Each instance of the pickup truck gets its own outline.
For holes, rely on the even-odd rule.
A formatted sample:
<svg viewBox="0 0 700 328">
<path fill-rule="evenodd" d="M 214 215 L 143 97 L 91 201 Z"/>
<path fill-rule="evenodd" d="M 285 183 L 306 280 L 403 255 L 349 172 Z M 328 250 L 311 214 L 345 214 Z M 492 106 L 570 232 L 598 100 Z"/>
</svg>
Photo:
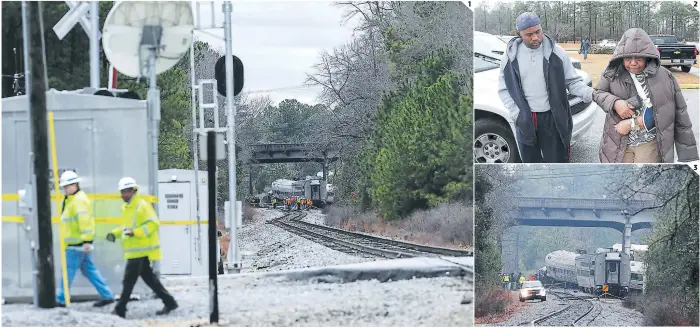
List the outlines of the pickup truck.
<svg viewBox="0 0 700 328">
<path fill-rule="evenodd" d="M 697 62 L 698 49 L 693 45 L 687 45 L 680 42 L 677 39 L 674 35 L 650 35 L 650 37 L 659 52 L 660 56 L 661 65 L 667 68 L 675 66 L 680 67 L 683 72 L 689 72 L 693 64 Z"/>
</svg>

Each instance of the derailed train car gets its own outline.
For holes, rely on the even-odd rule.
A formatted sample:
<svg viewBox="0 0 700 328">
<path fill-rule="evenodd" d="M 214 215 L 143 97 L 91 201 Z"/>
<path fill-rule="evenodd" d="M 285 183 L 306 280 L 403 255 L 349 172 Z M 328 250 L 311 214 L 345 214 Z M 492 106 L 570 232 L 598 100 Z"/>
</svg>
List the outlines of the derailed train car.
<svg viewBox="0 0 700 328">
<path fill-rule="evenodd" d="M 554 281 L 574 284 L 583 291 L 595 294 L 602 294 L 603 285 L 608 285 L 608 293 L 615 295 L 622 296 L 626 295 L 629 291 L 629 287 L 631 276 L 630 263 L 630 259 L 628 255 L 620 252 L 615 252 L 610 249 L 603 249 L 590 254 L 578 254 L 573 252 L 563 251 L 557 251 L 547 254 L 545 260 L 547 277 Z"/>
</svg>

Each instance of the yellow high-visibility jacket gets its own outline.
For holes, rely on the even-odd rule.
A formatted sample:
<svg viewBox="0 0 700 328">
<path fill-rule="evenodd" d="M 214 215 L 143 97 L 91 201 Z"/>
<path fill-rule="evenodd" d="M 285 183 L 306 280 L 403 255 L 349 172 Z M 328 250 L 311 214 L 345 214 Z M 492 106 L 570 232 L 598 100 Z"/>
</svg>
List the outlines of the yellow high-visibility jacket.
<svg viewBox="0 0 700 328">
<path fill-rule="evenodd" d="M 508 275 L 504 275 L 503 277 L 503 281 L 505 282 L 509 282 L 509 277 Z"/>
<path fill-rule="evenodd" d="M 67 196 L 64 205 L 64 209 L 61 215 L 62 227 L 64 234 L 64 241 L 66 246 L 73 245 L 79 245 L 87 241 L 93 241 L 95 232 L 95 222 L 92 214 L 91 203 L 84 191 L 80 190 L 74 194 Z"/>
<path fill-rule="evenodd" d="M 160 224 L 158 218 L 152 205 L 136 193 L 130 202 L 122 204 L 122 226 L 115 228 L 112 232 L 117 239 L 121 237 L 125 260 L 144 257 L 148 257 L 150 261 L 160 260 L 162 257 L 160 246 L 158 230 Z M 135 236 L 129 236 L 123 235 L 123 229 L 132 229 Z"/>
</svg>

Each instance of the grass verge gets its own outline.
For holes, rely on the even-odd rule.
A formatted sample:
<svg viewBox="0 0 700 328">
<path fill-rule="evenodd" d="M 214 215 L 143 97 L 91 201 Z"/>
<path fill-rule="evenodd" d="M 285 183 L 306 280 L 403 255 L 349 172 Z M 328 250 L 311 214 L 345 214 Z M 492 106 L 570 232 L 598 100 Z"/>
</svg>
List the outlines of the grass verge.
<svg viewBox="0 0 700 328">
<path fill-rule="evenodd" d="M 357 208 L 349 206 L 331 206 L 326 211 L 326 225 L 351 231 L 358 231 L 421 244 L 436 246 L 470 249 L 473 243 L 473 213 L 472 208 L 461 204 L 454 203 L 452 204 L 444 204 L 429 210 L 415 212 L 409 217 L 402 220 L 386 221 L 379 215 L 372 212 L 360 212 Z"/>
</svg>

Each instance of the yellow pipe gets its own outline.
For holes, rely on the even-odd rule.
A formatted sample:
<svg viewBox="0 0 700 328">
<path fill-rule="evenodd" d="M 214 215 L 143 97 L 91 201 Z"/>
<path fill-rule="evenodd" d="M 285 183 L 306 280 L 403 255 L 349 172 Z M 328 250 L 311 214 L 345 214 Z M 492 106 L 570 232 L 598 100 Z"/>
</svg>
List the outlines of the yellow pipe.
<svg viewBox="0 0 700 328">
<path fill-rule="evenodd" d="M 123 220 L 119 217 L 95 217 L 95 223 L 99 225 L 100 224 L 121 224 Z M 168 220 L 161 220 L 160 223 L 162 225 L 196 225 L 198 221 L 194 220 L 184 220 L 180 221 Z M 24 217 L 20 216 L 2 216 L 2 222 L 19 223 L 24 223 Z M 60 217 L 52 217 L 52 224 L 60 224 Z M 208 220 L 201 220 L 200 223 L 203 224 L 207 224 Z"/>
<path fill-rule="evenodd" d="M 107 201 L 109 200 L 122 201 L 120 194 L 88 194 L 88 198 L 94 201 Z M 19 201 L 19 196 L 16 194 L 2 194 L 2 201 Z M 157 203 L 157 197 L 152 196 L 148 195 L 143 195 L 142 198 L 149 202 L 153 203 Z M 58 200 L 62 200 L 63 196 L 59 193 L 51 194 L 51 199 Z"/>
<path fill-rule="evenodd" d="M 54 117 L 53 112 L 49 112 L 48 114 L 49 134 L 52 160 L 54 189 L 57 196 L 59 193 L 59 180 L 57 160 L 55 134 Z M 65 298 L 65 303 L 66 307 L 70 306 L 70 293 L 67 273 L 66 254 L 65 255 L 66 247 L 64 241 L 63 221 L 59 221 L 59 233 L 61 253 L 62 280 Z M 60 220 L 61 206 L 61 201 L 59 197 L 53 197 L 56 201 L 56 208 Z"/>
</svg>

